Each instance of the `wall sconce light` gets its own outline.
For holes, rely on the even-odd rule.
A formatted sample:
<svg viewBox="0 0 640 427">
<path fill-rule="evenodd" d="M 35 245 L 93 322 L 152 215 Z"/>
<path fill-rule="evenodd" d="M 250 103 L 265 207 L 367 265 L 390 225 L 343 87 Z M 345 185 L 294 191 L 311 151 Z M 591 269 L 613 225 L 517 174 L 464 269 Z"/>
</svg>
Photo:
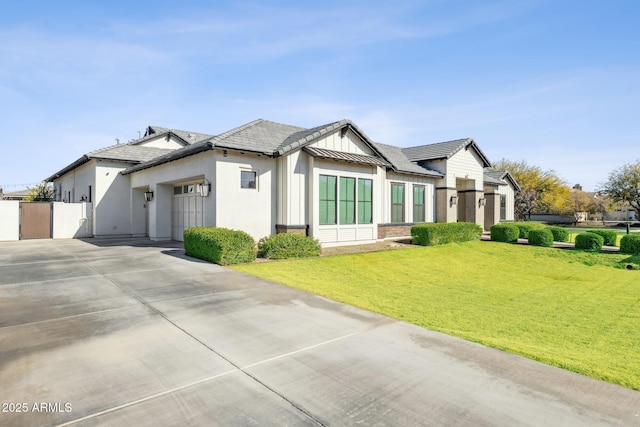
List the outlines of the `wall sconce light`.
<svg viewBox="0 0 640 427">
<path fill-rule="evenodd" d="M 227 150 L 223 150 L 223 157 L 227 157 L 228 155 L 228 154 Z"/>
<path fill-rule="evenodd" d="M 483 197 L 478 200 L 478 203 L 479 207 L 485 206 L 486 204 L 486 198 Z"/>
<path fill-rule="evenodd" d="M 202 184 L 198 184 L 199 189 L 198 187 L 199 192 L 202 197 L 206 197 L 210 194 L 211 188 L 211 183 L 205 178 L 204 177 L 204 181 Z"/>
<path fill-rule="evenodd" d="M 153 200 L 154 193 L 152 192 L 154 191 L 146 191 L 148 192 L 144 192 L 145 201 L 149 202 Z"/>
<path fill-rule="evenodd" d="M 458 201 L 458 196 L 454 196 L 456 195 L 452 196 L 451 196 L 450 200 L 450 204 L 451 206 L 456 205 L 457 205 Z"/>
</svg>

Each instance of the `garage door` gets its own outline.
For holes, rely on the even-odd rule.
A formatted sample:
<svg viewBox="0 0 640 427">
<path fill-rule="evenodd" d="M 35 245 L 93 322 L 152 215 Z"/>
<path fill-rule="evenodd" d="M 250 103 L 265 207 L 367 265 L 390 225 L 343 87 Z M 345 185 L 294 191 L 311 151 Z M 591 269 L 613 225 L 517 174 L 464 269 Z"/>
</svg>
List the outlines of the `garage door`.
<svg viewBox="0 0 640 427">
<path fill-rule="evenodd" d="M 203 198 L 197 193 L 195 193 L 196 185 L 194 184 L 175 186 L 172 204 L 172 239 L 180 241 L 183 241 L 183 234 L 185 229 L 191 227 L 204 225 L 204 215 Z"/>
</svg>

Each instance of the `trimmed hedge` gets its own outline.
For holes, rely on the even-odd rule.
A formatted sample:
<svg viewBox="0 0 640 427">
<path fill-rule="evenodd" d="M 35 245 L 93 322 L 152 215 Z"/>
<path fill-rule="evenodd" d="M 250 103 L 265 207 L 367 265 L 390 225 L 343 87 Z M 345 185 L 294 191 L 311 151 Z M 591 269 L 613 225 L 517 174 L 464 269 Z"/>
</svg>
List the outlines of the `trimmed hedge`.
<svg viewBox="0 0 640 427">
<path fill-rule="evenodd" d="M 321 252 L 321 246 L 318 240 L 302 235 L 287 233 L 280 233 L 262 238 L 258 243 L 258 256 L 265 258 L 278 259 L 297 258 L 319 256 Z"/>
<path fill-rule="evenodd" d="M 431 223 L 414 225 L 411 229 L 412 240 L 414 244 L 425 246 L 429 246 L 455 242 L 462 242 L 474 240 L 478 240 L 483 232 L 482 227 L 474 223 L 463 222 L 457 223 Z"/>
<path fill-rule="evenodd" d="M 511 224 L 506 224 L 496 224 L 490 227 L 491 239 L 493 241 L 509 243 L 517 242 L 520 232 L 520 230 L 518 226 Z"/>
<path fill-rule="evenodd" d="M 587 232 L 595 234 L 597 234 L 603 237 L 604 241 L 603 245 L 610 246 L 616 246 L 617 240 L 617 234 L 615 231 L 611 230 L 597 229 L 593 229 L 595 230 L 587 230 Z"/>
<path fill-rule="evenodd" d="M 599 252 L 602 248 L 604 242 L 604 238 L 600 235 L 588 232 L 578 234 L 575 236 L 575 249 L 579 249 L 589 251 L 594 251 Z"/>
<path fill-rule="evenodd" d="M 253 262 L 256 258 L 255 243 L 254 239 L 246 232 L 224 228 L 208 227 L 195 227 L 184 230 L 184 241 L 185 251 L 187 255 L 222 265 L 226 265 Z"/>
<path fill-rule="evenodd" d="M 640 254 L 640 234 L 627 234 L 622 237 L 620 244 L 620 252 L 628 254 Z"/>
<path fill-rule="evenodd" d="M 549 247 L 553 247 L 554 236 L 550 230 L 546 228 L 540 229 L 533 229 L 529 231 L 528 236 L 528 241 L 529 245 L 538 246 Z"/>
<path fill-rule="evenodd" d="M 544 225 L 539 223 L 523 222 L 514 222 L 512 224 L 518 227 L 520 232 L 519 234 L 519 238 L 522 238 L 527 239 L 530 231 L 534 229 L 537 229 L 544 228 Z"/>
<path fill-rule="evenodd" d="M 564 228 L 555 226 L 552 226 L 547 228 L 551 232 L 553 236 L 553 240 L 557 242 L 568 242 L 569 240 L 570 234 L 568 230 Z"/>
</svg>

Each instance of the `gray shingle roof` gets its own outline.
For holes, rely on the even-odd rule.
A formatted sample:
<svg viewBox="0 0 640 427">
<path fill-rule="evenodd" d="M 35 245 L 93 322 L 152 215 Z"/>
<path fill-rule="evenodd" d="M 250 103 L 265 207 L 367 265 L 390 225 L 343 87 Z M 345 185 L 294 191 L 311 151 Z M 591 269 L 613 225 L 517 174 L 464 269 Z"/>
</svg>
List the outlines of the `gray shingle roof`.
<svg viewBox="0 0 640 427">
<path fill-rule="evenodd" d="M 127 144 L 118 144 L 93 151 L 84 155 L 74 162 L 44 180 L 46 181 L 52 181 L 91 160 L 92 159 L 98 159 L 111 160 L 134 164 L 145 162 L 171 152 L 173 150 Z"/>
<path fill-rule="evenodd" d="M 396 171 L 400 172 L 430 176 L 438 178 L 444 177 L 444 175 L 434 170 L 423 167 L 409 160 L 401 148 L 376 142 L 374 144 L 377 149 L 391 164 Z"/>
<path fill-rule="evenodd" d="M 413 147 L 403 148 L 402 151 L 410 160 L 415 162 L 432 160 L 449 159 L 458 152 L 464 148 L 468 149 L 473 148 L 478 154 L 484 163 L 482 167 L 490 167 L 491 163 L 475 143 L 475 141 L 471 138 L 465 138 L 456 140 L 449 141 Z"/>
<path fill-rule="evenodd" d="M 185 143 L 190 145 L 212 137 L 213 135 L 175 129 L 161 127 L 159 126 L 152 125 L 148 126 L 143 137 L 131 142 L 132 145 L 138 145 L 164 134 L 172 133 L 181 139 Z"/>
<path fill-rule="evenodd" d="M 484 171 L 484 181 L 487 182 L 498 181 L 498 185 L 507 185 L 507 181 L 511 182 L 513 186 L 516 191 L 521 190 L 518 184 L 510 173 L 506 171 Z"/>
</svg>

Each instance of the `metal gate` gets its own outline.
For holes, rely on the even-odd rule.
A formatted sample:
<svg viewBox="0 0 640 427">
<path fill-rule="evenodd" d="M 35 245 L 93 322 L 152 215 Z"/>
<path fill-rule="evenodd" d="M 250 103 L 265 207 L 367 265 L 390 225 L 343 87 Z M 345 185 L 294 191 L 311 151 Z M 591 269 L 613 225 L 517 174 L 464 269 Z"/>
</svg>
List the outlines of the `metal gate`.
<svg viewBox="0 0 640 427">
<path fill-rule="evenodd" d="M 34 202 L 22 202 L 20 205 L 20 239 L 31 239 L 52 238 L 52 203 L 46 202 L 42 203 Z"/>
</svg>

